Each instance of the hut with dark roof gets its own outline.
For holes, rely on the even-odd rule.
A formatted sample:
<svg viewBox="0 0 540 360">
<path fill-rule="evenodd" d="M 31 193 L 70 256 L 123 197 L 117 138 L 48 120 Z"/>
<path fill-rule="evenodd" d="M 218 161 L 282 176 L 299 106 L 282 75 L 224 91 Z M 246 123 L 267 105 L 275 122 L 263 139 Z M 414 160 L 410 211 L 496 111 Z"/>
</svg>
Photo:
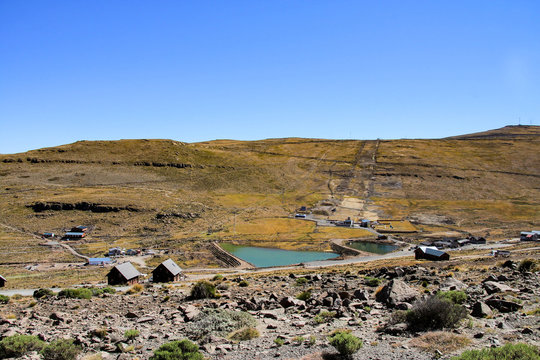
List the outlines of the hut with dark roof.
<svg viewBox="0 0 540 360">
<path fill-rule="evenodd" d="M 439 261 L 442 260 L 449 260 L 449 254 L 443 251 L 439 250 L 435 247 L 419 246 L 415 251 L 415 259 L 422 259 Z"/>
<path fill-rule="evenodd" d="M 114 266 L 107 275 L 109 285 L 125 285 L 123 284 L 132 285 L 138 283 L 140 278 L 142 275 L 130 262 L 127 262 Z"/>
<path fill-rule="evenodd" d="M 182 276 L 182 270 L 171 258 L 163 262 L 152 271 L 153 277 L 153 282 L 168 282 L 179 281 Z"/>
</svg>

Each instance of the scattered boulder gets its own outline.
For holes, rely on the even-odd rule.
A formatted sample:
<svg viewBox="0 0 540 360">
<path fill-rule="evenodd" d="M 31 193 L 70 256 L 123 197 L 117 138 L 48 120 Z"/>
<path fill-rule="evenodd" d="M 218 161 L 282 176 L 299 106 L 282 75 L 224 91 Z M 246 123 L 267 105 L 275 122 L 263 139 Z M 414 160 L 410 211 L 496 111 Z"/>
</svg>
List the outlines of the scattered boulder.
<svg viewBox="0 0 540 360">
<path fill-rule="evenodd" d="M 478 318 L 482 318 L 490 316 L 493 314 L 489 306 L 483 302 L 478 302 L 474 303 L 471 315 Z"/>
<path fill-rule="evenodd" d="M 390 307 L 395 307 L 398 303 L 407 302 L 413 302 L 419 295 L 418 291 L 408 286 L 404 281 L 397 279 L 393 279 L 384 286 L 376 295 L 376 299 L 377 301 L 385 304 Z"/>
</svg>

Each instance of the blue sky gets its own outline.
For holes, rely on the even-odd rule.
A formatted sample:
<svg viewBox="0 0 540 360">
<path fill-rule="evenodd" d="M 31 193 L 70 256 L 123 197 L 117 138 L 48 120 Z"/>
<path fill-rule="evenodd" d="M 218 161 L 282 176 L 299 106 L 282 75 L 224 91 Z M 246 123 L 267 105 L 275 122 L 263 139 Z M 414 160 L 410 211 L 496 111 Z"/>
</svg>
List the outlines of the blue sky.
<svg viewBox="0 0 540 360">
<path fill-rule="evenodd" d="M 496 128 L 511 124 L 540 124 L 540 1 L 527 1 L 405 1 L 293 1 L 289 0 L 247 1 L 66 1 L 0 0 L 0 153 L 11 153 L 83 140 L 134 138 L 167 138 L 190 142 L 224 138 L 251 140 L 276 137 L 353 138 L 357 139 L 436 138 Z"/>
</svg>

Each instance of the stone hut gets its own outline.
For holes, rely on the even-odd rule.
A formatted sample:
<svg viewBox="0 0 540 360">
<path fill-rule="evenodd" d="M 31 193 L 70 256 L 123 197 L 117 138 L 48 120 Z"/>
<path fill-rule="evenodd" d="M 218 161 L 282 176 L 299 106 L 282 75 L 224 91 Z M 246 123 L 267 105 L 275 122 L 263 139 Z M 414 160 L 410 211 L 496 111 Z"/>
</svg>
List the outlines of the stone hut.
<svg viewBox="0 0 540 360">
<path fill-rule="evenodd" d="M 171 258 L 163 262 L 152 271 L 153 277 L 153 282 L 168 282 L 179 281 L 182 276 L 182 270 Z"/>
<path fill-rule="evenodd" d="M 142 275 L 130 262 L 127 262 L 114 266 L 107 275 L 109 285 L 132 285 L 138 283 Z"/>
</svg>

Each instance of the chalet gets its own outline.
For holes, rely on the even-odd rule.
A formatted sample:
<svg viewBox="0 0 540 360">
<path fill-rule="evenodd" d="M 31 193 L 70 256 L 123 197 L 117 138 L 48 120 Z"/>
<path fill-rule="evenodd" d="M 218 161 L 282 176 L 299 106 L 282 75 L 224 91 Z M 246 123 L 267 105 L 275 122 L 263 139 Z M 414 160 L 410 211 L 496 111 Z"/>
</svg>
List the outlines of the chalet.
<svg viewBox="0 0 540 360">
<path fill-rule="evenodd" d="M 86 226 L 81 225 L 74 227 L 70 230 L 73 232 L 86 232 L 88 231 L 88 227 Z"/>
<path fill-rule="evenodd" d="M 457 240 L 458 247 L 459 246 L 463 246 L 467 245 L 471 243 L 469 239 L 461 239 Z"/>
<path fill-rule="evenodd" d="M 360 223 L 360 226 L 366 228 L 370 227 L 370 220 L 366 219 L 362 219 Z"/>
<path fill-rule="evenodd" d="M 81 239 L 85 237 L 87 233 L 83 232 L 79 232 L 69 231 L 71 232 L 66 232 L 63 238 L 64 239 L 70 240 L 71 239 Z"/>
<path fill-rule="evenodd" d="M 110 258 L 106 257 L 104 258 L 89 258 L 88 263 L 88 265 L 102 265 L 109 264 L 113 261 Z"/>
<path fill-rule="evenodd" d="M 415 259 L 419 260 L 420 259 L 432 260 L 436 261 L 445 260 L 449 260 L 449 254 L 443 251 L 439 250 L 435 247 L 431 247 L 419 246 L 415 251 Z"/>
<path fill-rule="evenodd" d="M 114 266 L 107 275 L 109 285 L 120 285 L 124 284 L 131 285 L 138 283 L 139 279 L 142 275 L 130 262 L 127 262 Z"/>
<path fill-rule="evenodd" d="M 523 241 L 538 241 L 538 240 L 540 233 L 539 231 L 533 231 L 531 232 L 521 232 L 520 236 L 520 240 Z"/>
<path fill-rule="evenodd" d="M 486 239 L 482 237 L 479 237 L 471 236 L 468 238 L 471 244 L 486 244 Z"/>
<path fill-rule="evenodd" d="M 179 281 L 182 276 L 182 270 L 171 258 L 163 262 L 152 271 L 153 277 L 153 282 L 162 282 L 160 283 L 168 282 Z"/>
<path fill-rule="evenodd" d="M 6 282 L 8 281 L 4 278 L 4 277 L 0 275 L 0 287 L 4 287 Z"/>
</svg>

